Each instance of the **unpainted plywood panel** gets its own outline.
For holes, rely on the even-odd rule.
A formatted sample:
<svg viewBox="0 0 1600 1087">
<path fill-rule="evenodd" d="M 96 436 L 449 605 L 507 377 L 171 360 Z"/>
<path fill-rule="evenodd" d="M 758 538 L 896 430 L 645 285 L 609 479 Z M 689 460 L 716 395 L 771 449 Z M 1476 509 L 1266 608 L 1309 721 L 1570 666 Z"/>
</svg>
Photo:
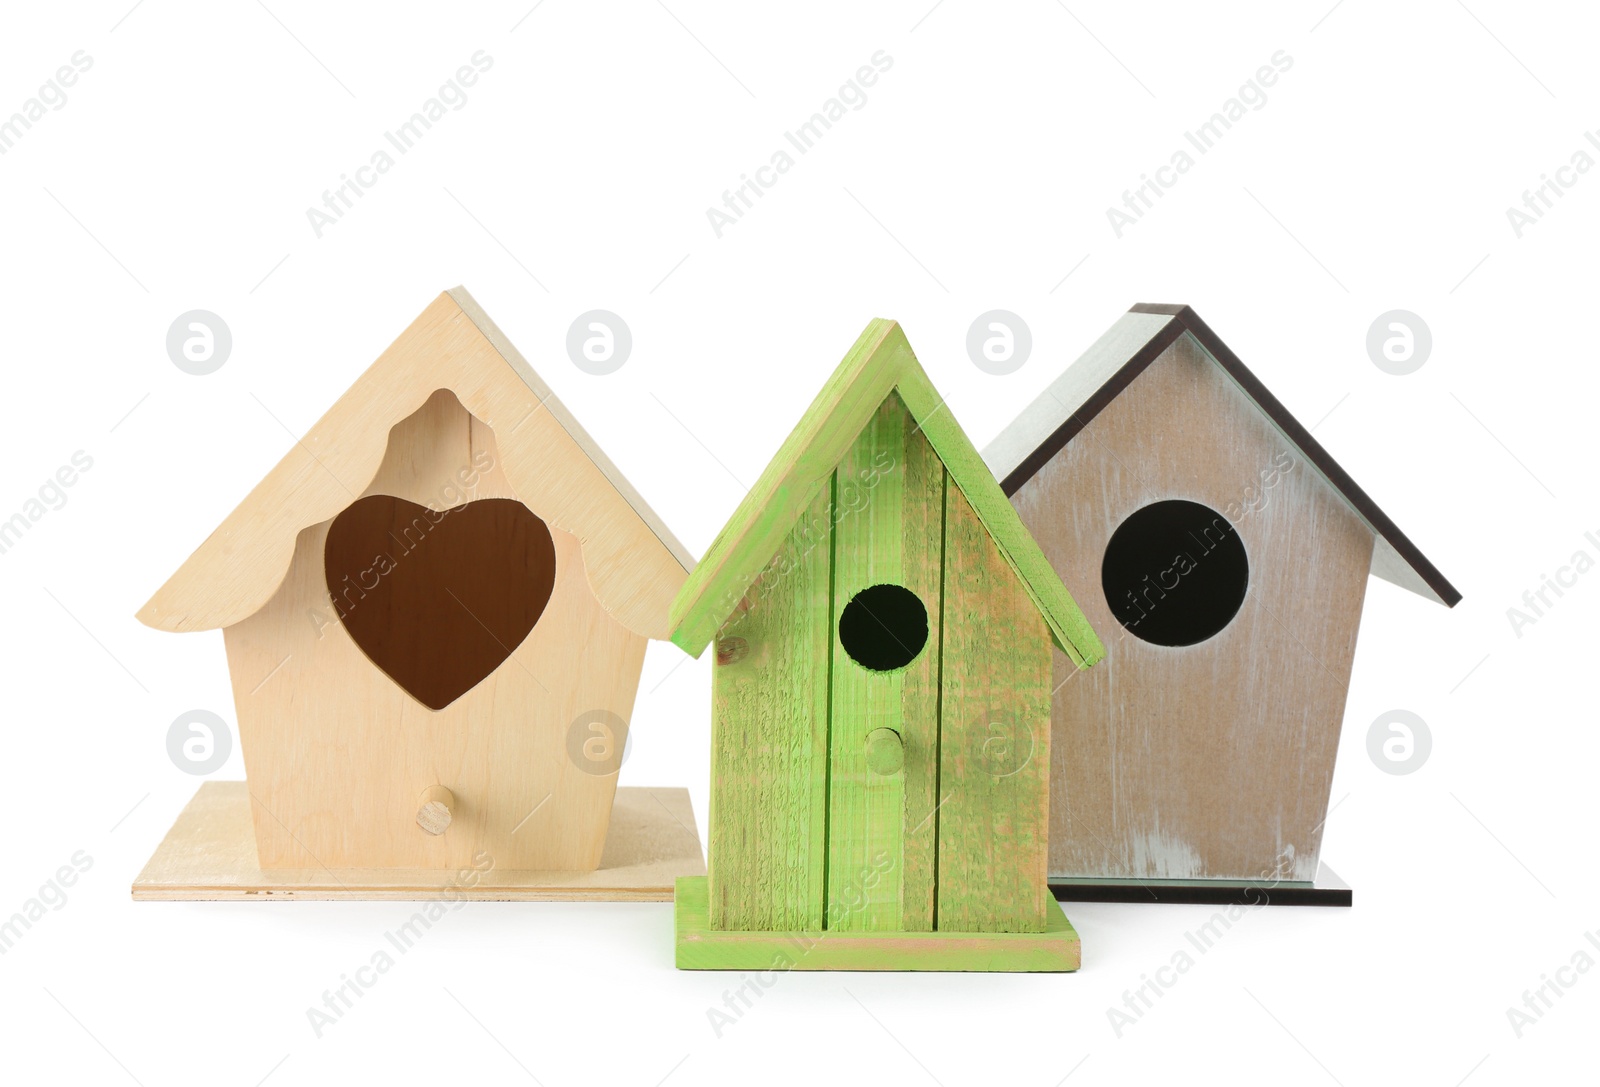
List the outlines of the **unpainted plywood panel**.
<svg viewBox="0 0 1600 1087">
<path fill-rule="evenodd" d="M 456 869 L 484 851 L 505 868 L 588 870 L 600 862 L 620 759 L 589 759 L 569 741 L 581 718 L 609 728 L 614 754 L 624 744 L 646 641 L 614 618 L 597 601 L 585 571 L 583 549 L 572 533 L 552 528 L 556 577 L 547 604 L 530 632 L 487 677 L 442 709 L 433 710 L 408 694 L 355 645 L 340 614 L 377 603 L 364 585 L 382 585 L 422 542 L 401 532 L 367 572 L 332 596 L 323 565 L 329 521 L 300 531 L 286 575 L 264 607 L 224 630 L 242 746 L 251 786 L 260 865 L 265 869 L 389 867 L 412 869 Z M 475 423 L 449 394 L 431 398 L 418 418 L 396 428 L 376 479 L 406 498 L 455 507 L 480 498 L 520 498 L 499 468 L 502 456 L 489 430 Z M 449 833 L 430 836 L 417 826 L 418 796 L 435 784 L 448 788 L 457 800 Z M 449 513 L 420 525 L 421 540 L 450 526 Z"/>
<path fill-rule="evenodd" d="M 204 781 L 132 885 L 134 901 L 427 900 L 448 903 L 475 901 L 671 901 L 676 878 L 703 875 L 705 868 L 688 792 L 680 788 L 621 787 L 617 790 L 606 847 L 597 868 L 591 871 L 527 871 L 502 867 L 486 854 L 478 855 L 468 867 L 441 870 L 321 868 L 262 870 L 257 860 L 249 788 L 243 781 Z M 403 939 L 419 930 L 414 923 L 400 930 Z"/>
<path fill-rule="evenodd" d="M 526 505 L 553 527 L 581 541 L 586 572 L 601 604 L 626 628 L 651 637 L 667 637 L 671 600 L 686 579 L 693 560 L 464 291 L 439 296 L 307 432 L 138 613 L 142 622 L 162 630 L 189 631 L 231 626 L 264 607 L 288 569 L 300 531 L 333 518 L 379 477 L 391 427 L 418 412 L 440 388 L 448 389 L 498 440 L 500 471 Z"/>
</svg>

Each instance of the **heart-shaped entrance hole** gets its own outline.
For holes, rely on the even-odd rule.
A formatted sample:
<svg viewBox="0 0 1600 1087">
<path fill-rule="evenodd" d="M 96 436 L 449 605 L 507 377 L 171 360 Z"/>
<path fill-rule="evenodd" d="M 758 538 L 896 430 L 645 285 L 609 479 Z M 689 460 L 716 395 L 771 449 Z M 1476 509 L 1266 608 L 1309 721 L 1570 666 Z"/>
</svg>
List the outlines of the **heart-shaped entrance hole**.
<svg viewBox="0 0 1600 1087">
<path fill-rule="evenodd" d="M 555 546 L 546 524 L 517 500 L 483 499 L 442 511 L 390 496 L 376 495 L 359 499 L 335 518 L 329 529 L 324 550 L 325 578 L 332 602 L 348 634 L 369 659 L 412 696 L 435 711 L 444 708 L 492 673 L 524 640 L 547 606 L 555 581 Z"/>
</svg>

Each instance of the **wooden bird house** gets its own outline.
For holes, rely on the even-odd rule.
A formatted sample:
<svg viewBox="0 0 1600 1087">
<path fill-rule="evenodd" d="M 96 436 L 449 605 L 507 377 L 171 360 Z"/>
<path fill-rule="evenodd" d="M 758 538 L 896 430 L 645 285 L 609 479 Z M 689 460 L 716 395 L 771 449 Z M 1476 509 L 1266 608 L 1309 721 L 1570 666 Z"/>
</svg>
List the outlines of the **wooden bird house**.
<svg viewBox="0 0 1600 1087">
<path fill-rule="evenodd" d="M 1213 901 L 1245 894 L 1274 901 L 1349 904 L 1350 891 L 1320 864 L 1320 846 L 1368 573 L 1451 607 L 1461 595 L 1194 312 L 1185 306 L 1135 305 L 986 449 L 984 457 L 1060 577 L 1079 589 L 1089 620 L 1112 637 L 1103 666 L 1066 683 L 1076 662 L 1058 653 L 1055 678 L 1053 775 L 1050 873 L 1063 897 Z"/>
<path fill-rule="evenodd" d="M 1078 939 L 1047 887 L 1052 644 L 1074 668 L 1090 666 L 1103 652 L 1094 634 L 918 363 L 898 325 L 880 319 L 868 325 L 683 587 L 672 608 L 672 641 L 694 656 L 714 642 L 709 875 L 677 881 L 677 964 L 684 968 L 1067 970 L 1078 965 Z"/>
<path fill-rule="evenodd" d="M 458 287 L 435 300 L 284 457 L 140 611 L 143 623 L 167 631 L 223 630 L 248 783 L 206 783 L 134 887 L 136 897 L 310 896 L 408 897 L 454 884 L 482 897 L 669 897 L 674 876 L 703 870 L 686 792 L 616 789 L 647 639 L 667 637 L 670 602 L 694 561 L 468 294 Z"/>
</svg>

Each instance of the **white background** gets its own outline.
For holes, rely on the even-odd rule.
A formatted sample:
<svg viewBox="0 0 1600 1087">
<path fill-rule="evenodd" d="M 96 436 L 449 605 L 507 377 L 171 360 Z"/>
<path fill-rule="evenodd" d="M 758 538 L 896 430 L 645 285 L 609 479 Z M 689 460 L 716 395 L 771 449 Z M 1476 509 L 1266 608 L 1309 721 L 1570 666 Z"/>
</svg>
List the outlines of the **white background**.
<svg viewBox="0 0 1600 1087">
<path fill-rule="evenodd" d="M 1506 1015 L 1600 930 L 1593 824 L 1597 574 L 1587 574 L 1519 637 L 1506 614 L 1600 530 L 1592 480 L 1594 250 L 1600 173 L 1583 176 L 1519 239 L 1505 211 L 1576 152 L 1595 123 L 1592 10 L 1497 0 L 1209 5 L 1036 0 L 744 5 L 696 0 L 343 6 L 122 2 L 8 7 L 0 37 L 0 118 L 17 108 L 79 49 L 94 61 L 67 97 L 0 157 L 5 378 L 0 520 L 16 512 L 79 449 L 94 465 L 0 562 L 7 698 L 0 917 L 22 906 L 80 849 L 94 866 L 0 961 L 5 1078 L 167 1084 L 405 1082 L 680 1083 L 1123 1083 L 1269 1076 L 1307 1083 L 1515 1084 L 1591 1068 L 1600 970 L 1585 974 L 1520 1038 Z M 137 625 L 134 610 L 440 289 L 464 283 L 693 551 L 702 551 L 869 317 L 894 317 L 980 448 L 1132 302 L 1190 302 L 1466 594 L 1454 611 L 1372 581 L 1348 706 L 1323 855 L 1356 890 L 1356 907 L 1253 912 L 1120 1034 L 1106 1012 L 1180 950 L 1211 908 L 1074 904 L 1085 969 L 1069 976 L 788 974 L 719 1038 L 706 1013 L 739 978 L 673 970 L 670 905 L 471 905 L 451 915 L 319 1039 L 305 1017 L 412 909 L 404 904 L 133 905 L 128 885 L 197 785 L 165 753 L 167 725 L 192 707 L 234 716 L 220 634 L 172 636 Z M 624 784 L 687 784 L 705 826 L 710 665 L 653 644 L 646 661 Z M 1119 240 L 1105 212 L 1281 49 L 1294 61 L 1267 97 Z M 316 238 L 305 215 L 478 49 L 494 67 L 341 221 Z M 705 213 L 880 49 L 893 68 L 742 220 L 716 237 Z M 566 326 L 592 307 L 617 311 L 633 329 L 634 354 L 614 376 L 587 376 L 565 357 Z M 167 325 L 194 307 L 221 314 L 235 339 L 227 365 L 206 378 L 180 373 L 164 351 Z M 972 318 L 998 306 L 1030 323 L 1034 355 L 1008 378 L 980 373 L 963 346 Z M 1381 373 L 1363 345 L 1370 322 L 1393 307 L 1418 312 L 1432 328 L 1433 356 L 1409 377 Z M 1383 774 L 1366 755 L 1368 725 L 1398 707 L 1431 725 L 1433 756 L 1412 776 Z M 237 750 L 216 778 L 244 776 Z"/>
</svg>

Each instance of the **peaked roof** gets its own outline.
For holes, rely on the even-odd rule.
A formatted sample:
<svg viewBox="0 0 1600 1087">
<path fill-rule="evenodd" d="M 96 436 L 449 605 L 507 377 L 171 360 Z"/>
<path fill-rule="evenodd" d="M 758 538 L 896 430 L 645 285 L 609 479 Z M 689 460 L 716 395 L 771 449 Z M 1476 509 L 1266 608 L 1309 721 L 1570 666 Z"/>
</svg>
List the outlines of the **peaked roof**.
<svg viewBox="0 0 1600 1087">
<path fill-rule="evenodd" d="M 984 451 L 984 457 L 1008 496 L 1017 492 L 1181 335 L 1190 335 L 1300 453 L 1326 479 L 1376 535 L 1372 574 L 1452 608 L 1462 595 L 1188 305 L 1137 304 L 1127 312 L 1003 431 Z"/>
<path fill-rule="evenodd" d="M 336 516 L 370 486 L 387 451 L 390 428 L 415 413 L 437 389 L 448 389 L 471 414 L 494 431 L 501 469 L 519 497 L 548 523 L 579 537 L 589 584 L 606 611 L 634 632 L 665 639 L 669 605 L 695 561 L 466 291 L 461 286 L 440 295 L 351 386 L 139 611 L 140 621 L 171 632 L 227 627 L 255 613 L 271 598 L 290 567 L 299 531 Z"/>
<path fill-rule="evenodd" d="M 671 606 L 672 642 L 697 657 L 731 614 L 727 602 L 739 600 L 774 557 L 792 529 L 883 401 L 896 391 L 1045 620 L 1057 645 L 1081 668 L 1091 665 L 1105 654 L 1092 629 L 916 359 L 898 323 L 878 318 L 870 323 L 811 404 L 689 578 Z"/>
</svg>

